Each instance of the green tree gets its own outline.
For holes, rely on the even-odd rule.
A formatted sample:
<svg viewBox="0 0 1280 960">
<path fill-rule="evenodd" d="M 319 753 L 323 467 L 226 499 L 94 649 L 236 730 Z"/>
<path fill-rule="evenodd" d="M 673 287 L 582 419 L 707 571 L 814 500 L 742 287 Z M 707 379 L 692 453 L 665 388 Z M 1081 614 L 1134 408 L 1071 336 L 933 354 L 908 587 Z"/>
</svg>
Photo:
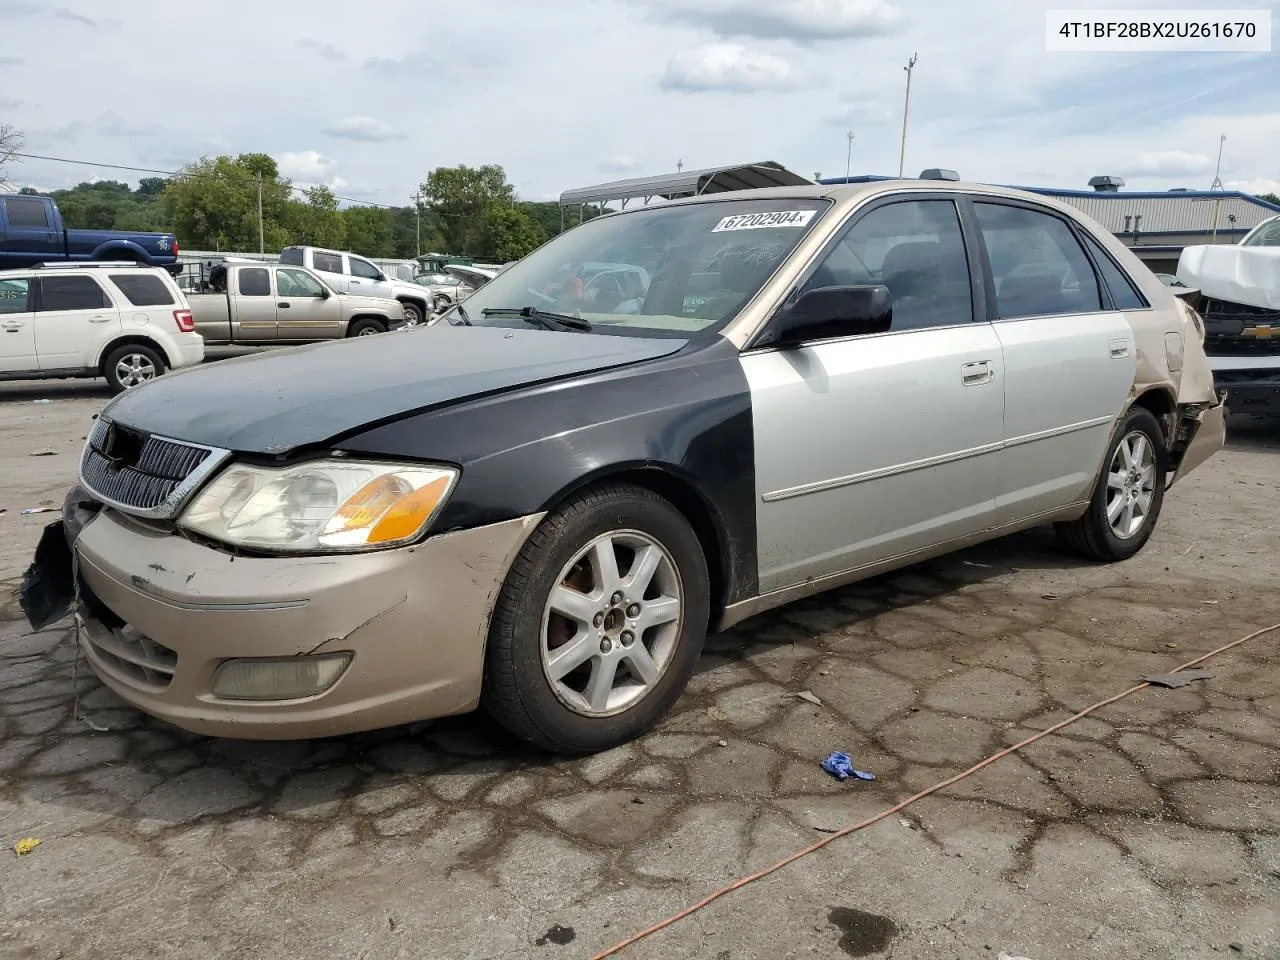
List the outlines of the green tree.
<svg viewBox="0 0 1280 960">
<path fill-rule="evenodd" d="M 461 165 L 457 167 L 432 169 L 420 188 L 429 208 L 440 217 L 443 237 L 448 254 L 477 255 L 486 226 L 486 216 L 494 207 L 514 205 L 514 187 L 508 182 L 502 166 L 486 165 L 477 168 Z"/>
<path fill-rule="evenodd" d="M 164 191 L 167 181 L 165 178 L 157 177 L 148 177 L 140 179 L 137 191 L 138 196 L 160 196 Z"/>
<path fill-rule="evenodd" d="M 494 206 L 485 214 L 480 230 L 478 242 L 480 255 L 491 258 L 500 263 L 522 258 L 546 240 L 546 234 L 540 225 L 519 209 L 505 206 Z"/>
<path fill-rule="evenodd" d="M 22 148 L 24 143 L 22 135 L 10 124 L 0 122 L 0 186 L 7 182 L 5 178 L 8 166 Z"/>
<path fill-rule="evenodd" d="M 342 212 L 346 243 L 350 250 L 370 257 L 381 258 L 395 257 L 395 212 L 389 209 L 372 207 L 349 207 Z"/>
<path fill-rule="evenodd" d="M 563 207 L 555 201 L 541 202 L 519 201 L 517 206 L 540 225 L 547 237 L 557 236 L 563 229 L 567 230 L 579 224 L 582 219 L 591 219 L 601 214 L 599 205 L 585 205 L 580 216 L 580 207 L 573 205 Z"/>
<path fill-rule="evenodd" d="M 1280 195 L 1274 194 L 1264 194 L 1258 198 L 1274 205 L 1280 206 Z"/>
<path fill-rule="evenodd" d="M 275 161 L 263 154 L 244 154 L 234 158 L 229 156 L 205 157 L 187 166 L 165 184 L 162 208 L 181 245 L 188 248 L 253 251 L 258 249 L 258 177 L 262 176 L 262 204 L 266 250 L 277 250 L 290 242 L 290 234 L 283 224 L 293 205 L 291 184 L 279 177 Z"/>
</svg>

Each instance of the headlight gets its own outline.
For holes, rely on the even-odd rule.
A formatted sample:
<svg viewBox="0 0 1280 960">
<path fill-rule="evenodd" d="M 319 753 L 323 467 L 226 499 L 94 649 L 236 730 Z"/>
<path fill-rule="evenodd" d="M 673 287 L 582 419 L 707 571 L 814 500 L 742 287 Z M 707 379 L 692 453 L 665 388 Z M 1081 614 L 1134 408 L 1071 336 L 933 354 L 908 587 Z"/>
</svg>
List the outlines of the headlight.
<svg viewBox="0 0 1280 960">
<path fill-rule="evenodd" d="M 385 464 L 340 460 L 321 460 L 284 468 L 264 468 L 240 464 L 227 467 L 192 503 L 178 521 L 184 528 L 230 544 L 283 552 L 349 552 L 393 547 L 418 539 L 444 504 L 459 474 L 451 467 Z"/>
</svg>

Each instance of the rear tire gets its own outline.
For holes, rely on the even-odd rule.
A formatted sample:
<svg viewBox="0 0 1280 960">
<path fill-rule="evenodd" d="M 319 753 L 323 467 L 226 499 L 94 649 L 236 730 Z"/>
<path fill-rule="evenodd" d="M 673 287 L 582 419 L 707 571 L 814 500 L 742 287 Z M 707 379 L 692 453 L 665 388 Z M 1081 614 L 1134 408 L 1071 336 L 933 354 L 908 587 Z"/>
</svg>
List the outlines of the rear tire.
<svg viewBox="0 0 1280 960">
<path fill-rule="evenodd" d="M 348 328 L 347 337 L 354 337 L 368 336 L 387 332 L 388 328 L 384 322 L 377 320 L 366 318 L 354 321 Z"/>
<path fill-rule="evenodd" d="M 700 656 L 709 621 L 710 590 L 707 566 L 697 535 L 672 504 L 644 488 L 616 482 L 581 493 L 549 514 L 527 540 L 512 565 L 498 599 L 489 631 L 482 705 L 501 725 L 522 739 L 555 753 L 588 753 L 604 750 L 638 737 L 656 724 L 683 692 Z"/>
<path fill-rule="evenodd" d="M 406 322 L 410 324 L 419 324 L 424 320 L 423 312 L 423 308 L 416 304 L 411 302 L 402 302 Z"/>
<path fill-rule="evenodd" d="M 147 345 L 139 344 L 127 344 L 112 351 L 103 363 L 102 371 L 113 394 L 117 394 L 163 375 L 166 369 L 166 363 L 159 350 Z"/>
<path fill-rule="evenodd" d="M 1144 407 L 1133 407 L 1123 420 L 1108 448 L 1093 496 L 1085 513 L 1077 520 L 1055 524 L 1055 530 L 1061 542 L 1071 551 L 1086 558 L 1102 562 L 1114 562 L 1130 558 L 1139 552 L 1153 533 L 1162 505 L 1166 479 L 1167 455 L 1163 431 L 1157 418 Z"/>
</svg>

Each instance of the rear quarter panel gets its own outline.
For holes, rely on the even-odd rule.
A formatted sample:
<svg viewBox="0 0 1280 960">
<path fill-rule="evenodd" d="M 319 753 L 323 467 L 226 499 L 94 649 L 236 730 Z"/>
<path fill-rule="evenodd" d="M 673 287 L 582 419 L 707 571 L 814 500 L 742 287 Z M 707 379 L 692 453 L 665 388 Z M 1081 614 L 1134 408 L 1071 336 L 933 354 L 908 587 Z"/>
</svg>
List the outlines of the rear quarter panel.
<svg viewBox="0 0 1280 960">
<path fill-rule="evenodd" d="M 231 307 L 229 297 L 224 294 L 191 294 L 186 297 L 196 323 L 196 330 L 207 342 L 222 343 L 229 342 L 230 336 Z"/>
</svg>

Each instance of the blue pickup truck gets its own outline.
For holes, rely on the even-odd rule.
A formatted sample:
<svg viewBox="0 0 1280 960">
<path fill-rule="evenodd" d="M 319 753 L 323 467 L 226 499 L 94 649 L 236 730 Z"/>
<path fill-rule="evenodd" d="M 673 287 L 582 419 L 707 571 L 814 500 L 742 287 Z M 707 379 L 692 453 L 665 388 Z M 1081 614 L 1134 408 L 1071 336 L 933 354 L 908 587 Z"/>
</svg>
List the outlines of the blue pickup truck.
<svg viewBox="0 0 1280 960">
<path fill-rule="evenodd" d="M 26 268 L 42 262 L 91 261 L 130 261 L 164 268 L 174 275 L 181 272 L 176 237 L 172 234 L 66 229 L 55 201 L 52 197 L 12 194 L 0 196 L 0 269 Z"/>
</svg>

